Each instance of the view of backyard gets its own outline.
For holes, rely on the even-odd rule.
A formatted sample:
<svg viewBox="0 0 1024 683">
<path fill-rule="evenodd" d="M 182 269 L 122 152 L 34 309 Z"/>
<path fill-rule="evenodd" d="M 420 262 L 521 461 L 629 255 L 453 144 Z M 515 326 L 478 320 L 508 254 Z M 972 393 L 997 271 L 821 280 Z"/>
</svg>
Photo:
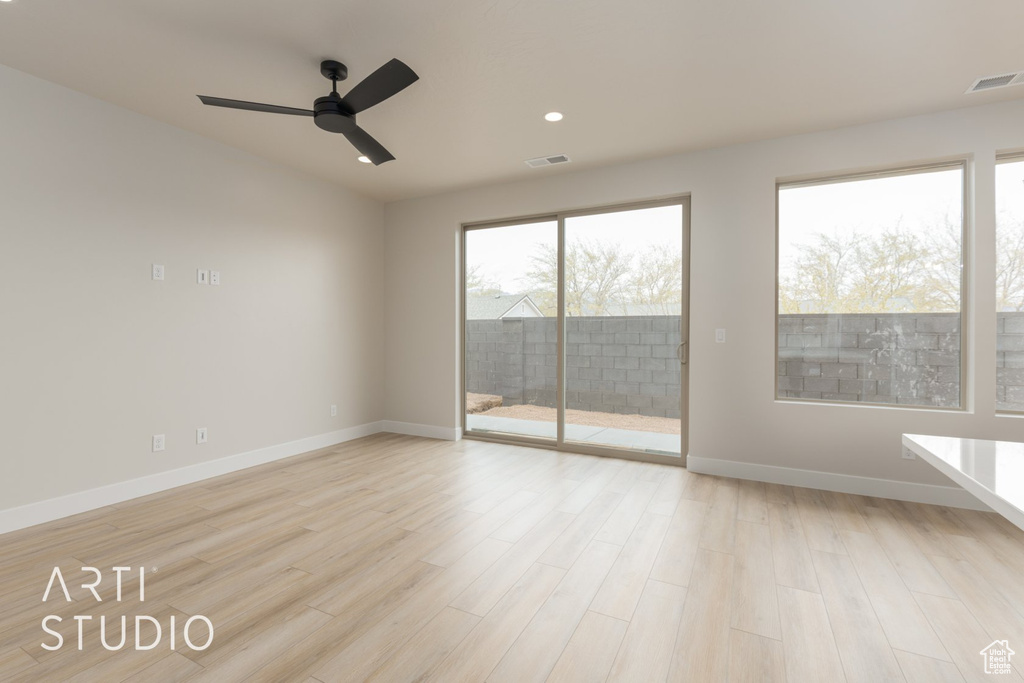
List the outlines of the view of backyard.
<svg viewBox="0 0 1024 683">
<path fill-rule="evenodd" d="M 558 365 L 563 363 L 566 436 L 598 434 L 593 429 L 678 436 L 682 430 L 680 368 L 683 254 L 678 206 L 566 218 L 564 255 L 557 252 L 557 223 L 549 220 L 466 232 L 466 386 L 471 427 L 554 438 L 558 414 Z M 909 172 L 780 187 L 779 206 L 777 385 L 780 398 L 952 407 L 961 405 L 961 325 L 963 253 L 963 167 L 951 165 Z M 1024 161 L 998 167 L 997 258 L 997 399 L 999 409 L 1024 411 Z M 564 359 L 557 358 L 558 259 L 563 261 Z"/>
<path fill-rule="evenodd" d="M 566 420 L 573 424 L 598 427 L 610 427 L 629 430 L 679 435 L 680 431 L 680 419 L 647 416 L 638 414 L 628 415 L 593 411 L 573 410 L 566 410 Z M 467 413 L 496 417 L 553 422 L 557 422 L 557 410 L 552 407 L 524 404 L 509 406 L 501 406 L 501 396 L 467 394 Z"/>
<path fill-rule="evenodd" d="M 553 439 L 558 416 L 558 366 L 564 362 L 566 440 L 679 454 L 682 429 L 680 353 L 683 261 L 681 204 L 565 218 L 565 253 L 557 251 L 557 223 L 551 221 L 473 230 L 466 232 L 466 357 L 467 425 L 471 431 L 493 431 Z M 562 291 L 565 315 L 564 359 L 557 358 L 559 260 L 563 268 Z"/>
<path fill-rule="evenodd" d="M 946 407 L 962 405 L 961 335 L 964 217 L 964 171 L 960 163 L 905 172 L 782 186 L 779 190 L 778 319 L 778 397 L 788 398 Z M 1020 314 L 1024 307 L 1024 163 L 1001 163 L 997 168 L 996 295 L 997 407 L 1001 410 L 1024 410 L 1024 319 Z"/>
</svg>

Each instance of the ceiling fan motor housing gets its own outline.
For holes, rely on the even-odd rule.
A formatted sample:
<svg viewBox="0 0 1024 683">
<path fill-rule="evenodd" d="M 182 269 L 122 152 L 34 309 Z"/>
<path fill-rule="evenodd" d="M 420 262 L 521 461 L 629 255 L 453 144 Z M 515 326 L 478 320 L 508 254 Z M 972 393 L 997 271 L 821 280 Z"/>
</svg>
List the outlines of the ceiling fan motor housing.
<svg viewBox="0 0 1024 683">
<path fill-rule="evenodd" d="M 356 127 L 355 116 L 337 93 L 332 94 L 316 99 L 314 103 L 314 122 L 320 128 L 331 133 L 345 133 L 353 131 Z"/>
</svg>

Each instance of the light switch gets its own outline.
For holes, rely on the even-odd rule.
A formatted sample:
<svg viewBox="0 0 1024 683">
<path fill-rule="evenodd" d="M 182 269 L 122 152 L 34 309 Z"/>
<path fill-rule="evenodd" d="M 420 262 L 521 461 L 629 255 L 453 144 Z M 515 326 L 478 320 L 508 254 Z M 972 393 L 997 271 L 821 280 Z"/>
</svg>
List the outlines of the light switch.
<svg viewBox="0 0 1024 683">
<path fill-rule="evenodd" d="M 726 331 L 723 327 L 715 330 L 715 339 L 716 343 L 725 343 L 726 339 Z"/>
<path fill-rule="evenodd" d="M 201 269 L 197 270 L 197 284 L 205 285 L 209 283 L 209 271 Z"/>
</svg>

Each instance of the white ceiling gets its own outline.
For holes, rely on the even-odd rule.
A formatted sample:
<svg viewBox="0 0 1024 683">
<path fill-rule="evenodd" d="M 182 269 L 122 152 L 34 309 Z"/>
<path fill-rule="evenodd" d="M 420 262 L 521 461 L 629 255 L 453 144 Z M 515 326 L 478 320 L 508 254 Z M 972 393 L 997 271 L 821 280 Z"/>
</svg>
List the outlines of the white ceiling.
<svg viewBox="0 0 1024 683">
<path fill-rule="evenodd" d="M 930 111 L 1024 97 L 1024 86 L 968 96 L 962 94 L 976 77 L 1024 69 L 1020 37 L 1024 8 L 1021 0 L 856 0 L 633 0 L 39 0 L 0 2 L 0 62 L 381 199 L 392 200 L 471 186 Z M 307 108 L 330 88 L 317 69 L 320 59 L 336 58 L 350 67 L 342 93 L 393 56 L 407 62 L 420 76 L 420 82 L 358 117 L 360 123 L 398 158 L 378 168 L 360 163 L 344 138 L 318 130 L 309 119 L 202 107 L 196 93 Z M 574 164 L 531 170 L 522 162 L 529 157 L 567 153 Z M 565 121 L 552 125 L 541 118 L 550 109 L 565 112 Z"/>
</svg>

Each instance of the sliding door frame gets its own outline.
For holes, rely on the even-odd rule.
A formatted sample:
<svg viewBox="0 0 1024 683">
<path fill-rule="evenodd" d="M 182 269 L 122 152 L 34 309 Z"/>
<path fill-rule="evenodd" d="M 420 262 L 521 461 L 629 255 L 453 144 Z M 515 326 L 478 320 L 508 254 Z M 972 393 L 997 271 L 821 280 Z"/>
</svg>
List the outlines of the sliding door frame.
<svg viewBox="0 0 1024 683">
<path fill-rule="evenodd" d="M 461 224 L 459 249 L 460 257 L 460 367 L 461 371 L 460 396 L 462 434 L 463 438 L 516 445 L 524 445 L 568 452 L 680 466 L 685 467 L 688 450 L 689 348 L 690 194 L 680 194 L 656 199 L 483 222 Z M 680 370 L 680 456 L 673 456 L 565 440 L 565 364 L 565 221 L 570 218 L 668 206 L 679 205 L 682 210 L 682 266 L 681 279 L 683 293 L 680 320 L 681 347 Z M 556 397 L 557 427 L 555 439 L 512 434 L 470 431 L 467 424 L 466 399 L 468 380 L 467 368 L 466 235 L 473 230 L 513 226 L 555 221 L 557 228 L 557 304 L 556 321 L 557 337 L 556 352 L 557 362 Z"/>
</svg>

